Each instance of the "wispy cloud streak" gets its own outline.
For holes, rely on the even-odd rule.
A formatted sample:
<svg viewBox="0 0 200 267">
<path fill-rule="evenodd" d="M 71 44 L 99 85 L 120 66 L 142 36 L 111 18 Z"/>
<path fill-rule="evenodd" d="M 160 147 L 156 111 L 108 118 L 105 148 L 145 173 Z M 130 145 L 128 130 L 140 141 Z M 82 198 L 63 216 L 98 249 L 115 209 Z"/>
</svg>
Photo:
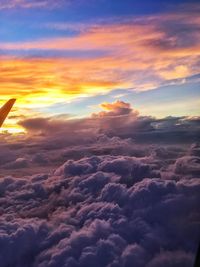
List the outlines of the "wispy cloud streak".
<svg viewBox="0 0 200 267">
<path fill-rule="evenodd" d="M 11 9 L 21 8 L 25 9 L 42 8 L 54 8 L 60 6 L 60 5 L 62 2 L 62 0 L 57 1 L 47 0 L 1 0 L 0 3 L 0 10 Z M 67 1 L 65 2 L 70 2 L 68 1 Z"/>
<path fill-rule="evenodd" d="M 193 9 L 188 11 L 131 18 L 120 18 L 120 24 L 116 19 L 105 21 L 98 21 L 94 23 L 73 23 L 46 23 L 42 27 L 47 27 L 60 33 L 60 37 L 39 39 L 30 41 L 8 42 L 0 42 L 0 69 L 1 73 L 0 82 L 2 86 L 1 96 L 2 100 L 10 96 L 18 98 L 25 106 L 36 107 L 41 103 L 45 106 L 65 100 L 70 101 L 78 97 L 93 96 L 108 93 L 113 90 L 130 88 L 138 91 L 154 89 L 163 84 L 180 83 L 185 83 L 188 77 L 199 73 L 200 61 L 200 21 L 198 12 Z M 75 34 L 67 36 L 65 31 L 70 29 Z M 11 57 L 10 53 L 16 55 Z"/>
</svg>

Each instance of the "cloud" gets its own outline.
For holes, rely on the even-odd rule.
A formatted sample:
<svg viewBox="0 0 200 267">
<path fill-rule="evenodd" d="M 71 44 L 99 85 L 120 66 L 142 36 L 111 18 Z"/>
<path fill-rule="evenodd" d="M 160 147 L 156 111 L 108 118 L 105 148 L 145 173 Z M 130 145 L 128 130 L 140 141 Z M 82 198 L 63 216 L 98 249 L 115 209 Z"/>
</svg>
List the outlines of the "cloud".
<svg viewBox="0 0 200 267">
<path fill-rule="evenodd" d="M 167 252 L 158 254 L 147 266 L 150 267 L 154 267 L 161 266 L 165 267 L 169 266 L 170 267 L 174 266 L 176 267 L 181 266 L 185 267 L 190 266 L 193 262 L 194 260 L 192 254 L 186 252 L 180 251 L 177 251 L 173 252 Z"/>
<path fill-rule="evenodd" d="M 193 156 L 200 156 L 200 145 L 196 143 L 192 144 L 190 149 L 189 154 Z"/>
<path fill-rule="evenodd" d="M 184 171 L 184 165 L 180 176 L 174 180 L 173 175 L 177 171 L 172 168 L 169 172 L 170 178 L 166 179 L 156 175 L 155 169 L 162 173 L 161 163 L 167 163 L 162 157 L 158 165 L 158 157 L 152 155 L 138 158 L 127 156 L 95 156 L 83 157 L 79 160 L 68 160 L 54 171 L 48 174 L 39 174 L 17 178 L 13 177 L 2 177 L 0 183 L 0 194 L 1 212 L 0 223 L 1 229 L 0 240 L 3 251 L 0 257 L 2 267 L 10 265 L 23 267 L 62 266 L 73 266 L 82 267 L 87 266 L 108 267 L 130 267 L 133 263 L 138 267 L 146 266 L 150 267 L 165 266 L 192 266 L 197 248 L 199 233 L 199 196 L 200 184 L 194 173 L 188 176 Z M 181 158 L 177 152 L 173 160 L 176 164 Z"/>
<path fill-rule="evenodd" d="M 200 51 L 199 42 L 200 38 L 199 31 L 199 12 L 184 9 L 183 12 L 171 12 L 150 16 L 131 18 L 120 18 L 121 23 L 118 23 L 116 18 L 106 21 L 100 21 L 83 24 L 80 31 L 80 23 L 77 24 L 77 29 L 71 36 L 66 37 L 65 33 L 60 33 L 58 37 L 46 38 L 28 41 L 14 42 L 1 42 L 0 47 L 1 51 L 0 64 L 1 77 L 0 81 L 4 90 L 0 93 L 5 99 L 12 96 L 20 99 L 19 105 L 21 109 L 28 108 L 46 107 L 56 102 L 71 101 L 79 97 L 93 96 L 119 89 L 132 89 L 140 91 L 153 89 L 163 84 L 167 85 L 173 83 L 189 82 L 186 78 L 199 73 L 199 55 Z M 26 57 L 22 56 L 25 52 Z M 76 28 L 76 24 L 72 25 Z"/>
<path fill-rule="evenodd" d="M 132 138 L 140 143 L 143 142 L 147 143 L 159 141 L 164 141 L 168 143 L 195 142 L 199 142 L 199 132 L 200 130 L 199 117 L 167 117 L 162 119 L 158 119 L 148 116 L 140 116 L 138 111 L 133 108 L 130 104 L 119 100 L 113 103 L 104 103 L 100 105 L 105 111 L 101 111 L 98 113 L 93 113 L 90 117 L 86 117 L 81 119 L 76 119 L 51 117 L 47 118 L 41 117 L 30 119 L 21 120 L 18 124 L 31 133 L 39 133 L 45 137 L 46 136 L 57 139 L 57 144 L 65 140 L 65 142 L 70 141 L 74 143 L 73 141 L 80 143 L 82 137 L 87 143 L 91 140 L 96 140 L 96 136 L 103 134 L 111 137 Z"/>
<path fill-rule="evenodd" d="M 97 114 L 92 114 L 93 117 L 106 117 L 106 116 L 110 117 L 114 116 L 127 115 L 131 113 L 133 115 L 137 116 L 138 114 L 138 112 L 136 111 L 133 112 L 133 110 L 130 104 L 128 103 L 122 102 L 124 101 L 117 100 L 116 102 L 112 103 L 108 103 L 106 102 L 101 104 L 100 107 L 106 111 L 101 112 Z"/>
<path fill-rule="evenodd" d="M 11 169 L 15 169 L 28 167 L 28 162 L 26 158 L 17 158 L 14 162 L 6 163 L 8 164 L 4 165 L 4 168 Z"/>
<path fill-rule="evenodd" d="M 196 175 L 196 177 L 198 177 L 200 176 L 199 163 L 200 165 L 199 157 L 191 156 L 185 156 L 178 159 L 177 160 L 174 167 L 175 168 L 175 172 L 180 174 L 191 175 Z"/>
<path fill-rule="evenodd" d="M 136 173 L 147 174 L 151 177 L 160 177 L 160 175 L 168 179 L 171 175 L 176 179 L 182 174 L 199 176 L 198 164 L 200 135 L 199 121 L 198 117 L 167 117 L 162 119 L 158 119 L 147 116 L 140 116 L 139 112 L 133 108 L 130 104 L 122 101 L 118 101 L 111 103 L 103 103 L 102 107 L 104 110 L 87 117 L 79 119 L 73 119 L 68 116 L 43 117 L 29 118 L 23 119 L 19 122 L 20 126 L 25 128 L 25 133 L 20 135 L 14 135 L 7 133 L 1 134 L 0 151 L 0 164 L 3 175 L 24 175 L 35 174 L 41 172 L 51 171 L 64 162 L 69 159 L 74 160 L 79 160 L 84 157 L 95 156 L 122 156 L 122 158 L 110 160 L 108 164 L 98 166 L 100 171 L 104 171 L 111 172 L 118 169 L 118 164 L 125 175 L 130 176 L 132 172 L 133 161 L 124 157 L 130 157 L 139 158 L 146 157 L 146 161 L 143 166 L 138 167 Z M 145 164 L 149 164 L 147 157 L 153 158 L 154 166 L 159 166 L 152 174 Z M 80 172 L 84 171 L 86 167 L 83 163 L 83 167 L 80 166 Z M 164 168 L 162 173 L 157 172 L 159 168 Z M 73 163 L 71 167 L 73 170 Z"/>
<path fill-rule="evenodd" d="M 52 121 L 50 118 L 34 118 L 32 119 L 28 119 L 22 120 L 22 121 L 18 123 L 26 129 L 30 131 L 42 131 L 44 129 L 49 132 L 50 132 L 55 129 L 55 131 L 58 131 L 58 128 L 56 127 L 62 128 L 63 124 L 62 126 L 63 121 L 55 120 Z"/>
<path fill-rule="evenodd" d="M 38 131 L 50 133 L 55 132 L 63 131 L 77 132 L 77 136 L 79 132 L 86 133 L 90 132 L 94 134 L 97 131 L 101 129 L 101 127 L 112 129 L 117 120 L 122 122 L 122 126 L 121 127 L 125 126 L 129 124 L 133 123 L 137 124 L 138 115 L 138 111 L 133 110 L 130 104 L 119 100 L 113 103 L 105 103 L 101 104 L 101 107 L 106 110 L 101 112 L 92 114 L 91 117 L 80 119 L 60 119 L 57 117 L 52 117 L 46 118 L 38 117 L 31 119 L 26 119 L 19 121 L 19 125 L 30 131 Z"/>
<path fill-rule="evenodd" d="M 59 7 L 62 1 L 56 1 L 60 3 L 55 3 L 54 1 L 40 0 L 39 1 L 37 0 L 1 0 L 0 5 L 0 10 L 11 9 L 21 8 L 25 9 L 42 8 L 52 8 Z"/>
<path fill-rule="evenodd" d="M 2 267 L 44 267 L 70 266 L 83 267 L 88 266 L 107 267 L 129 267 L 134 263 L 136 267 L 179 266 L 189 267 L 193 265 L 199 239 L 200 163 L 199 152 L 199 144 L 194 142 L 195 138 L 189 138 L 187 144 L 184 138 L 199 131 L 199 118 L 182 118 L 168 117 L 160 120 L 150 117 L 141 117 L 138 112 L 127 103 L 120 101 L 112 103 L 105 103 L 101 106 L 104 110 L 90 117 L 76 120 L 67 117 L 27 119 L 20 121 L 32 135 L 23 135 L 17 138 L 7 133 L 1 135 L 0 148 L 1 153 L 0 160 L 1 171 L 0 188 L 0 241 L 3 251 L 0 257 Z M 104 122 L 108 122 L 106 128 L 101 127 Z M 173 139 L 178 134 L 179 142 Z M 123 128 L 116 127 L 120 122 Z M 172 135 L 168 137 L 170 130 Z M 163 138 L 168 141 L 162 142 Z"/>
</svg>

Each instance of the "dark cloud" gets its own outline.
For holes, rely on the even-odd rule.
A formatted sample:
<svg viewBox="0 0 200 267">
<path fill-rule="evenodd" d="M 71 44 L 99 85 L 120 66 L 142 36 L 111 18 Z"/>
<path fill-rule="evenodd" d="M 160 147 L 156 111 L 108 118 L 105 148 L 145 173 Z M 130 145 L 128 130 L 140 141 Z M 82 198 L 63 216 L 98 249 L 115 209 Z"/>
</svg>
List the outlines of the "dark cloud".
<svg viewBox="0 0 200 267">
<path fill-rule="evenodd" d="M 199 168 L 200 162 L 200 157 L 190 156 L 185 156 L 176 160 L 175 164 L 174 165 L 175 173 L 177 173 L 186 175 L 195 175 L 196 177 L 200 177 L 200 172 Z"/>
<path fill-rule="evenodd" d="M 80 119 L 71 119 L 67 116 L 57 117 L 25 119 L 19 123 L 26 128 L 28 134 L 20 135 L 17 139 L 8 133 L 1 135 L 0 147 L 1 151 L 0 156 L 0 166 L 4 174 L 31 174 L 40 172 L 51 171 L 69 159 L 76 160 L 95 155 L 96 156 L 109 155 L 113 156 L 122 155 L 120 156 L 143 157 L 152 156 L 156 165 L 159 161 L 159 167 L 166 168 L 174 163 L 177 157 L 194 156 L 199 156 L 198 142 L 200 141 L 200 126 L 198 117 L 168 117 L 161 119 L 145 116 L 141 116 L 127 103 L 121 101 L 117 101 L 113 103 L 105 103 L 101 106 L 106 110 L 88 117 Z M 127 168 L 126 176 L 132 172 L 128 168 L 127 159 L 125 164 L 121 170 Z M 109 168 L 117 169 L 113 161 Z M 118 158 L 117 163 L 121 166 L 124 164 Z M 188 174 L 196 171 L 189 168 Z M 22 162 L 18 162 L 18 158 L 26 159 Z M 187 164 L 191 164 L 195 161 L 190 159 Z M 180 174 L 177 170 L 174 174 L 178 175 Z M 106 163 L 104 167 L 108 170 Z"/>
<path fill-rule="evenodd" d="M 48 138 L 47 146 L 59 146 L 60 143 L 63 148 L 63 144 L 81 144 L 90 142 L 96 139 L 97 135 L 102 134 L 106 135 L 110 137 L 132 138 L 138 142 L 142 142 L 149 143 L 153 142 L 180 143 L 188 143 L 200 141 L 199 137 L 200 135 L 200 121 L 199 117 L 167 117 L 162 119 L 158 119 L 148 116 L 140 116 L 138 112 L 131 107 L 130 104 L 122 101 L 117 101 L 113 103 L 104 103 L 100 106 L 105 110 L 94 114 L 90 117 L 81 119 L 58 119 L 57 117 L 53 118 L 40 118 L 26 119 L 19 122 L 19 125 L 23 127 L 32 134 L 35 133 L 40 134 L 40 137 Z"/>
<path fill-rule="evenodd" d="M 49 118 L 35 118 L 31 119 L 26 119 L 19 122 L 19 125 L 30 131 L 49 131 L 49 132 L 53 130 L 54 131 L 56 130 L 57 132 L 63 125 L 63 121 L 59 122 L 61 121 L 53 120 L 53 121 Z M 59 129 L 58 128 L 59 126 Z"/>
<path fill-rule="evenodd" d="M 193 255 L 190 253 L 185 252 L 181 251 L 176 251 L 174 252 L 168 252 L 162 253 L 164 252 L 159 253 L 155 258 L 148 263 L 147 267 L 156 267 L 160 266 L 167 267 L 182 267 L 193 266 Z"/>
<path fill-rule="evenodd" d="M 4 165 L 4 168 L 11 169 L 15 169 L 28 167 L 28 160 L 25 158 L 17 158 L 15 161 L 8 163 Z"/>
<path fill-rule="evenodd" d="M 199 156 L 200 158 L 200 144 L 196 143 L 195 143 L 191 145 L 189 152 L 190 155 L 195 156 Z"/>
</svg>

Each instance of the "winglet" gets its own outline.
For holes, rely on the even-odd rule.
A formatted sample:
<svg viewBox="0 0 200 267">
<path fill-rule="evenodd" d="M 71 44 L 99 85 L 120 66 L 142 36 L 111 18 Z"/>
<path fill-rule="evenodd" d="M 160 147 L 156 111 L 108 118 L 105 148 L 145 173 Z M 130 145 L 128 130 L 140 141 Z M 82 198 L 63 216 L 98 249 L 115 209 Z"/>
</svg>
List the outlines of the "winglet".
<svg viewBox="0 0 200 267">
<path fill-rule="evenodd" d="M 2 108 L 0 108 L 0 127 L 2 126 L 5 120 L 13 106 L 16 100 L 17 99 L 10 99 L 10 100 L 6 102 Z"/>
</svg>

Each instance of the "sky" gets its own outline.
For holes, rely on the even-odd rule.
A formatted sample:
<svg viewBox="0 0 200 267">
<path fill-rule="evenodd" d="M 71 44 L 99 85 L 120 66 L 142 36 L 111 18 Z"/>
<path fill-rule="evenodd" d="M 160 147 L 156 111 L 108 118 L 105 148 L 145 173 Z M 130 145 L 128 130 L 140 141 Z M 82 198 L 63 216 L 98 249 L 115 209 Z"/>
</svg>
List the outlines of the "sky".
<svg viewBox="0 0 200 267">
<path fill-rule="evenodd" d="M 0 107 L 10 98 L 17 98 L 16 102 L 0 131 L 0 267 L 181 267 L 193 267 L 200 237 L 200 56 L 200 1 L 172 0 L 30 0 L 0 0 Z"/>
<path fill-rule="evenodd" d="M 169 116 L 199 116 L 200 92 L 199 88 L 200 82 L 199 66 L 200 62 L 200 23 L 199 14 L 200 6 L 198 1 L 182 1 L 178 0 L 168 1 L 144 1 L 81 0 L 36 1 L 16 0 L 0 0 L 0 84 L 0 106 L 9 98 L 17 98 L 17 102 L 10 118 L 4 126 L 3 131 L 16 132 L 24 131 L 18 122 L 23 118 L 51 117 L 61 115 L 71 118 L 86 117 L 102 109 L 102 103 L 120 101 L 128 102 L 144 116 L 154 116 L 158 118 Z"/>
</svg>

